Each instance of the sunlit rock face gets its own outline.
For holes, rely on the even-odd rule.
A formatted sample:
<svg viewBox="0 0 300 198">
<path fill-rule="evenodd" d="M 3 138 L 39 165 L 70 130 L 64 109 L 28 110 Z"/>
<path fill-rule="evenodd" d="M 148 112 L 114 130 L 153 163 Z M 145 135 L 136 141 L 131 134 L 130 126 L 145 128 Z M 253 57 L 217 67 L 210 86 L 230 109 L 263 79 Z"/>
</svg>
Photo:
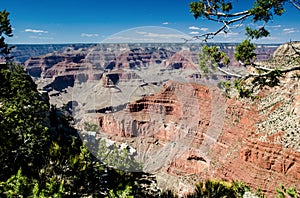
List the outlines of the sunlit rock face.
<svg viewBox="0 0 300 198">
<path fill-rule="evenodd" d="M 261 187 L 268 195 L 273 195 L 275 186 L 282 184 L 295 187 L 299 184 L 300 174 L 299 132 L 299 118 L 295 117 L 284 118 L 290 120 L 297 126 L 293 128 L 293 132 L 289 132 L 288 128 L 284 129 L 276 128 L 271 123 L 260 131 L 261 123 L 272 119 L 272 112 L 277 111 L 286 112 L 281 105 L 273 105 L 262 100 L 262 104 L 271 106 L 260 106 L 249 100 L 225 99 L 219 89 L 196 84 L 173 82 L 167 82 L 162 90 L 155 94 L 127 104 L 125 108 L 119 112 L 99 114 L 94 117 L 94 123 L 99 123 L 100 131 L 112 139 L 118 141 L 124 141 L 134 147 L 143 156 L 145 170 L 158 172 L 159 176 L 163 177 L 167 174 L 173 176 L 166 182 L 176 190 L 174 182 L 181 178 L 178 182 L 184 184 L 185 188 L 193 189 L 191 184 L 196 181 L 211 178 L 217 178 L 229 180 L 242 180 L 254 188 Z M 286 141 L 298 146 L 285 147 Z M 280 120 L 281 125 L 288 120 Z M 282 140 L 288 136 L 293 139 Z M 291 103 L 291 109 L 296 107 Z"/>
</svg>

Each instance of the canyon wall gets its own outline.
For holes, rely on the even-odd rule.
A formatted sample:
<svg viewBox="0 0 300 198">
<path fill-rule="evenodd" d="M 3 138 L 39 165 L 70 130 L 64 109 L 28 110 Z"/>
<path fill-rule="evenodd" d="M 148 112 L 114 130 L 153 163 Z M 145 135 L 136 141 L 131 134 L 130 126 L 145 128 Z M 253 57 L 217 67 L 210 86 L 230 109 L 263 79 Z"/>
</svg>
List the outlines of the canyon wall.
<svg viewBox="0 0 300 198">
<path fill-rule="evenodd" d="M 108 44 L 86 48 L 67 48 L 62 52 L 57 52 L 29 59 L 25 64 L 28 71 L 38 79 L 39 86 L 49 91 L 53 103 L 62 104 L 72 100 L 76 101 L 75 116 L 79 128 L 83 121 L 92 122 L 100 127 L 96 134 L 118 142 L 125 142 L 137 150 L 139 160 L 144 164 L 144 170 L 157 174 L 160 187 L 171 188 L 181 194 L 192 191 L 196 182 L 210 178 L 218 178 L 228 180 L 242 180 L 255 189 L 259 187 L 267 194 L 272 196 L 279 184 L 299 189 L 300 183 L 300 118 L 299 81 L 291 76 L 283 81 L 279 87 L 266 88 L 257 93 L 260 97 L 254 100 L 249 99 L 225 98 L 222 90 L 216 86 L 221 78 L 209 79 L 203 77 L 197 66 L 199 46 L 192 44 L 187 48 L 180 45 L 154 44 L 133 45 L 119 44 Z M 258 50 L 262 61 L 271 56 L 275 49 L 261 46 Z M 232 57 L 234 46 L 225 46 L 218 46 Z M 234 67 L 239 67 L 238 62 L 233 62 Z M 275 52 L 281 53 L 284 49 Z"/>
<path fill-rule="evenodd" d="M 258 124 L 272 119 L 272 113 L 267 111 L 278 111 L 282 106 L 268 103 L 263 108 L 256 105 L 262 101 L 255 101 L 231 99 L 225 99 L 219 89 L 196 84 L 172 82 L 168 82 L 160 92 L 143 98 L 127 105 L 126 109 L 115 114 L 102 114 L 94 120 L 101 128 L 101 132 L 105 133 L 112 139 L 118 141 L 124 141 L 138 150 L 144 156 L 143 161 L 146 171 L 157 171 L 161 174 L 168 174 L 187 180 L 186 184 L 183 180 L 174 184 L 174 178 L 164 182 L 181 193 L 187 188 L 191 190 L 197 181 L 212 178 L 218 178 L 231 181 L 240 179 L 255 189 L 260 188 L 267 194 L 272 196 L 280 183 L 286 186 L 299 188 L 300 174 L 299 117 L 295 116 L 284 119 L 278 122 L 284 123 L 288 119 L 296 125 L 290 134 L 288 142 L 297 146 L 286 146 L 282 140 L 290 128 L 278 128 L 266 131 L 259 131 Z M 179 183 L 183 186 L 181 190 L 176 187 Z M 291 105 L 290 111 L 298 107 Z M 287 110 L 280 109 L 281 113 Z"/>
</svg>

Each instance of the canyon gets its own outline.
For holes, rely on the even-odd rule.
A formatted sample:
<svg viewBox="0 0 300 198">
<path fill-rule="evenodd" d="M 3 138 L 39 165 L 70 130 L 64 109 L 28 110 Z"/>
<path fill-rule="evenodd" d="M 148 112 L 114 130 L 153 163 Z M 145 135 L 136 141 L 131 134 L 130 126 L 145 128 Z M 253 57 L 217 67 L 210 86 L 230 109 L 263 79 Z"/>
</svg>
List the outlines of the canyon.
<svg viewBox="0 0 300 198">
<path fill-rule="evenodd" d="M 220 73 L 204 76 L 198 67 L 198 55 L 202 45 L 194 43 L 182 44 L 165 44 L 101 44 L 56 46 L 38 53 L 37 50 L 24 50 L 24 46 L 16 49 L 15 54 L 16 59 L 23 64 L 28 72 L 35 80 L 42 92 L 48 93 L 51 103 L 64 108 L 68 107 L 74 119 L 74 126 L 83 133 L 87 133 L 83 125 L 84 121 L 99 126 L 94 138 L 104 138 L 115 142 L 126 143 L 137 151 L 136 160 L 143 164 L 143 171 L 152 173 L 156 176 L 159 188 L 170 189 L 181 195 L 191 192 L 197 182 L 210 178 L 216 178 L 232 181 L 243 181 L 254 189 L 261 188 L 264 193 L 271 196 L 275 194 L 275 189 L 280 184 L 300 190 L 300 96 L 299 79 L 294 78 L 295 72 L 282 81 L 280 86 L 259 90 L 257 99 L 239 98 L 233 94 L 230 98 L 226 98 L 220 82 L 228 78 Z M 288 46 L 259 45 L 257 49 L 257 62 L 269 62 L 284 63 L 283 56 L 293 56 Z M 228 54 L 231 59 L 232 70 L 245 71 L 246 69 L 233 59 L 235 44 L 217 44 L 220 49 Z"/>
</svg>

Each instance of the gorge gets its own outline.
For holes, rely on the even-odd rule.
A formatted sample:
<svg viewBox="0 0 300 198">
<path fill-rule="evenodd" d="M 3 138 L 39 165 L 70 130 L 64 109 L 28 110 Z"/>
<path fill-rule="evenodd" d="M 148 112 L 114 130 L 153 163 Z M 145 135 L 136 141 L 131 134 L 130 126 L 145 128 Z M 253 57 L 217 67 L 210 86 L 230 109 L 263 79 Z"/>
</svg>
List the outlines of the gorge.
<svg viewBox="0 0 300 198">
<path fill-rule="evenodd" d="M 268 195 L 272 195 L 275 188 L 281 184 L 299 189 L 300 173 L 300 96 L 299 81 L 291 76 L 283 81 L 279 87 L 265 88 L 258 92 L 259 98 L 254 100 L 236 97 L 226 98 L 224 92 L 220 87 L 220 81 L 229 78 L 219 73 L 209 76 L 204 76 L 198 67 L 198 54 L 202 45 L 192 44 L 128 44 L 72 45 L 52 47 L 57 51 L 47 50 L 37 53 L 40 49 L 29 51 L 16 48 L 15 55 L 16 59 L 23 64 L 28 72 L 35 80 L 41 90 L 48 93 L 51 103 L 61 107 L 71 103 L 72 114 L 75 120 L 74 125 L 83 133 L 87 132 L 83 126 L 84 121 L 98 126 L 95 137 L 105 138 L 117 142 L 126 143 L 137 151 L 137 158 L 143 165 L 144 171 L 156 174 L 159 187 L 171 189 L 182 195 L 193 190 L 196 182 L 210 178 L 217 178 L 231 181 L 236 180 L 243 181 L 255 189 L 260 188 Z M 282 56 L 291 53 L 286 45 L 278 46 L 261 45 L 257 47 L 258 61 L 264 61 L 270 58 L 276 62 L 282 61 Z M 233 60 L 234 44 L 217 44 L 221 50 L 226 52 L 232 60 L 232 69 L 241 72 L 247 69 Z"/>
</svg>

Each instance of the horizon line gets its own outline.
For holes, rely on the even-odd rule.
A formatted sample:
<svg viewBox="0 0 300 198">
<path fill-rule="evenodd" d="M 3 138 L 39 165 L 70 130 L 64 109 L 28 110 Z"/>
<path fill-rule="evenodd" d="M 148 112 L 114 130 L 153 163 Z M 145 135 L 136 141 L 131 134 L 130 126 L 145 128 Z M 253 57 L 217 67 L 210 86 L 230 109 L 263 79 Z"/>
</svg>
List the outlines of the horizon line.
<svg viewBox="0 0 300 198">
<path fill-rule="evenodd" d="M 106 42 L 101 43 L 95 42 L 77 42 L 59 43 L 9 43 L 7 44 L 11 46 L 16 45 L 72 45 L 76 44 L 78 45 L 83 44 L 88 45 L 92 45 L 111 44 L 199 44 L 203 45 L 208 44 L 238 44 L 242 42 L 219 42 L 221 41 L 213 42 L 204 42 L 198 41 L 200 42 L 110 42 L 112 43 Z M 253 44 L 260 45 L 281 45 L 289 42 L 270 43 L 259 43 L 253 42 Z"/>
</svg>

